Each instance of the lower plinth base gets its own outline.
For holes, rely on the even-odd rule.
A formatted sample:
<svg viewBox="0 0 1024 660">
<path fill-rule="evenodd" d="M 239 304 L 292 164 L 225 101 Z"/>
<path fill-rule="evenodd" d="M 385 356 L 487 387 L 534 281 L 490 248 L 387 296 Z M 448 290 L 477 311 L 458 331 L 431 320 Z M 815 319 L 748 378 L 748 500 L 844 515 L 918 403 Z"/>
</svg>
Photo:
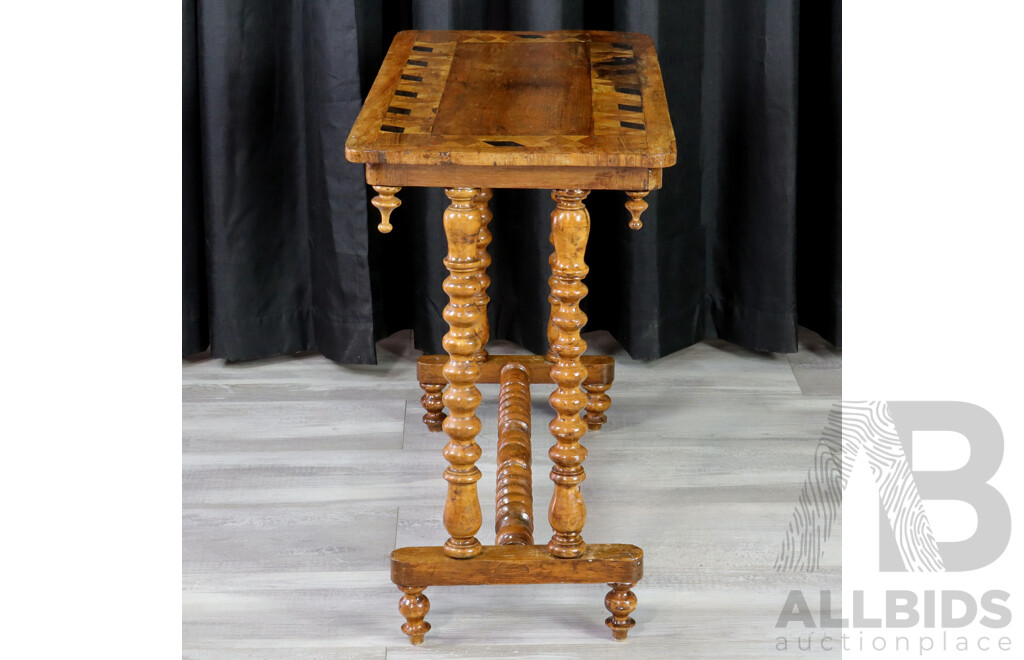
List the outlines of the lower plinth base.
<svg viewBox="0 0 1024 660">
<path fill-rule="evenodd" d="M 393 583 L 403 586 L 438 586 L 506 584 L 595 583 L 636 583 L 642 576 L 643 551 L 637 546 L 626 544 L 589 544 L 583 556 L 573 559 L 562 559 L 551 556 L 545 545 L 523 546 L 519 545 L 485 546 L 480 554 L 470 559 L 455 559 L 445 555 L 443 547 L 409 547 L 397 549 L 391 553 L 391 575 Z"/>
<path fill-rule="evenodd" d="M 626 544 L 589 544 L 585 553 L 579 558 L 562 559 L 551 556 L 545 545 L 484 546 L 481 554 L 469 559 L 455 559 L 445 555 L 443 547 L 404 547 L 391 553 L 391 579 L 405 594 L 399 608 L 408 620 L 403 628 L 414 645 L 420 643 L 429 626 L 423 619 L 429 609 L 429 602 L 422 592 L 428 586 L 584 583 L 608 583 L 612 588 L 604 602 L 612 615 L 606 622 L 616 640 L 624 640 L 628 631 L 635 623 L 628 615 L 636 608 L 636 597 L 630 590 L 642 577 L 643 551 L 637 546 Z"/>
</svg>

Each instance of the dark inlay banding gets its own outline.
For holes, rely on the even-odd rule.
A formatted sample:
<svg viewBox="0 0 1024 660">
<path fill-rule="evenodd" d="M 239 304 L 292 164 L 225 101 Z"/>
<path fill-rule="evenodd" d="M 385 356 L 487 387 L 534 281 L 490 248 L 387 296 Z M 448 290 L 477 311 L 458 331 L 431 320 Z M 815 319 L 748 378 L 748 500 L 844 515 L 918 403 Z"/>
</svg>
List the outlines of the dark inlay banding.
<svg viewBox="0 0 1024 660">
<path fill-rule="evenodd" d="M 388 107 L 388 112 L 391 113 L 403 115 L 411 115 L 411 109 L 407 108 L 403 108 L 391 106 Z"/>
<path fill-rule="evenodd" d="M 626 111 L 635 112 L 642 112 L 643 110 L 642 106 L 623 104 L 618 104 L 618 109 Z"/>
<path fill-rule="evenodd" d="M 404 133 L 404 127 L 400 127 L 391 125 L 381 125 L 380 129 L 382 131 L 396 133 Z"/>
<path fill-rule="evenodd" d="M 612 42 L 611 45 L 615 48 L 626 50 L 632 50 L 632 45 L 628 43 L 618 42 Z"/>
<path fill-rule="evenodd" d="M 543 35 L 529 34 L 517 34 L 516 36 L 521 38 L 528 39 L 544 39 Z M 516 146 L 521 146 L 520 144 Z"/>
<path fill-rule="evenodd" d="M 623 87 L 615 86 L 615 91 L 619 93 L 634 95 L 641 96 L 641 91 L 637 88 L 627 87 Z"/>
<path fill-rule="evenodd" d="M 424 46 L 414 45 L 412 48 L 413 51 L 426 52 L 433 52 L 433 48 Z"/>
<path fill-rule="evenodd" d="M 418 95 L 418 93 L 413 91 L 401 90 L 400 89 L 395 91 L 395 96 L 400 96 L 412 98 L 416 98 Z"/>
<path fill-rule="evenodd" d="M 422 76 L 411 75 L 407 74 L 402 74 L 401 77 L 402 80 L 420 82 L 423 80 Z"/>
<path fill-rule="evenodd" d="M 598 64 L 611 65 L 621 65 L 634 64 L 636 60 L 634 57 L 616 56 L 603 61 Z"/>
<path fill-rule="evenodd" d="M 414 66 L 425 67 L 429 66 L 427 62 L 422 60 L 416 60 L 408 59 L 407 64 Z"/>
<path fill-rule="evenodd" d="M 632 122 L 620 121 L 620 126 L 627 128 L 637 129 L 641 130 L 645 130 L 645 126 L 643 124 Z"/>
<path fill-rule="evenodd" d="M 523 145 L 513 141 L 488 140 L 484 140 L 484 142 L 490 145 L 498 147 L 522 147 Z"/>
</svg>

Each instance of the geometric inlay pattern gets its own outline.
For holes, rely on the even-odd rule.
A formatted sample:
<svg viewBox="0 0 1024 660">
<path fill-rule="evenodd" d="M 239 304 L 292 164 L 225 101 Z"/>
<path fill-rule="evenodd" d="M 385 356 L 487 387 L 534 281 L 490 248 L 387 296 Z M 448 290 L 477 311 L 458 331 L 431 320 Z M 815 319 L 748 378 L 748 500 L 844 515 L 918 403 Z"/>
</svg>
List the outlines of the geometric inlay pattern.
<svg viewBox="0 0 1024 660">
<path fill-rule="evenodd" d="M 349 158 L 356 162 L 419 165 L 447 163 L 466 165 L 663 167 L 675 162 L 675 144 L 660 70 L 651 38 L 641 34 L 597 31 L 513 32 L 443 31 L 408 31 L 398 34 L 345 148 Z M 506 95 L 522 107 L 504 106 L 494 100 Z"/>
<path fill-rule="evenodd" d="M 380 131 L 385 133 L 416 134 L 430 134 L 450 68 L 456 42 L 429 43 L 416 41 L 412 47 L 410 54 L 403 67 L 398 86 L 386 112 Z"/>
<path fill-rule="evenodd" d="M 591 42 L 590 47 L 592 95 L 594 126 L 593 135 L 620 135 L 626 130 L 627 134 L 645 131 L 644 114 L 640 80 L 632 45 L 624 42 Z"/>
<path fill-rule="evenodd" d="M 630 145 L 642 148 L 645 142 L 642 135 L 646 128 L 639 75 L 632 45 L 627 42 L 592 41 L 588 33 L 571 34 L 491 33 L 483 32 L 457 42 L 415 42 L 403 68 L 399 83 L 380 128 L 381 133 L 397 133 L 405 135 L 431 135 L 439 103 L 443 94 L 457 43 L 551 43 L 580 42 L 588 43 L 593 111 L 593 128 L 590 136 L 444 136 L 444 143 L 462 146 L 503 147 L 558 147 L 579 145 L 590 146 L 600 143 L 591 136 L 615 136 Z"/>
</svg>

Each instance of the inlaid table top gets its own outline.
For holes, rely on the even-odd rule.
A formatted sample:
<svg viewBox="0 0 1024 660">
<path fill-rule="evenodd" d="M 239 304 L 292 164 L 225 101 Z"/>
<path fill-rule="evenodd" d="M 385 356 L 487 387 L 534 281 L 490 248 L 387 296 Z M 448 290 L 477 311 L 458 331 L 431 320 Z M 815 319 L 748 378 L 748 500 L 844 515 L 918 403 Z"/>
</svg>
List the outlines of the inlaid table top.
<svg viewBox="0 0 1024 660">
<path fill-rule="evenodd" d="M 353 162 L 409 166 L 457 165 L 478 167 L 599 168 L 642 168 L 659 171 L 644 189 L 660 186 L 660 169 L 675 164 L 676 147 L 660 70 L 652 40 L 643 34 L 595 31 L 516 32 L 454 31 L 405 31 L 397 34 L 347 141 L 346 157 Z M 410 184 L 396 179 L 388 185 Z"/>
</svg>

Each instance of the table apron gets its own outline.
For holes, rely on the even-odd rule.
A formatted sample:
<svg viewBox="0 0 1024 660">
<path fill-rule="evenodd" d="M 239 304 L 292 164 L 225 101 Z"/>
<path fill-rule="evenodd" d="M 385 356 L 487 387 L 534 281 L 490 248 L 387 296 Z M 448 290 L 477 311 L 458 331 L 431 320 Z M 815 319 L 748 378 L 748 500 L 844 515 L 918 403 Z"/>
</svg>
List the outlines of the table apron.
<svg viewBox="0 0 1024 660">
<path fill-rule="evenodd" d="M 368 184 L 407 187 L 463 187 L 486 188 L 619 190 L 631 191 L 652 190 L 661 188 L 662 172 L 660 168 L 523 166 L 414 165 L 387 164 L 366 164 L 366 180 Z"/>
</svg>

